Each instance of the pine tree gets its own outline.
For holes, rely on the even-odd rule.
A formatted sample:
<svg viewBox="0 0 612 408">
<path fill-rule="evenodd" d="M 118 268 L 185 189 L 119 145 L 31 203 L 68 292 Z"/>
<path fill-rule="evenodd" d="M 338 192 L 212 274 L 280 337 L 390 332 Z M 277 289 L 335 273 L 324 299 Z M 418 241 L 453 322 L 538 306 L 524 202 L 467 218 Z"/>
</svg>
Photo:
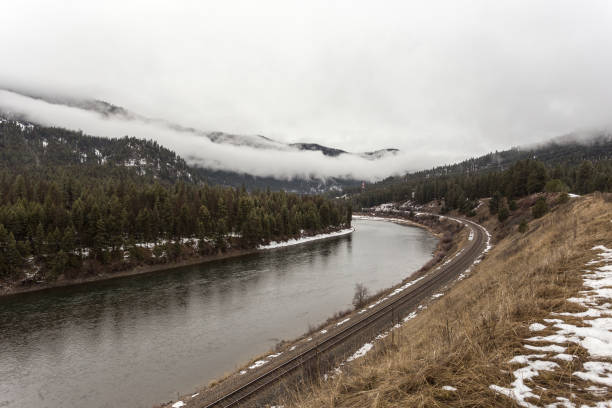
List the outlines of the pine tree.
<svg viewBox="0 0 612 408">
<path fill-rule="evenodd" d="M 32 238 L 32 247 L 34 255 L 38 257 L 42 255 L 44 251 L 44 244 L 45 236 L 43 227 L 41 223 L 38 223 L 33 237 Z"/>
</svg>

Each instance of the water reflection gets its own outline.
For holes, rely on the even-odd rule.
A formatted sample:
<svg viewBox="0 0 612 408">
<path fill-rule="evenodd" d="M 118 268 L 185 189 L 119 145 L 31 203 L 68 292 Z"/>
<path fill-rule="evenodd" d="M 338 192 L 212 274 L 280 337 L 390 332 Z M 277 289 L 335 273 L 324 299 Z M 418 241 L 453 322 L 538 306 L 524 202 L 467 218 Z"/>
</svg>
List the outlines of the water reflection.
<svg viewBox="0 0 612 408">
<path fill-rule="evenodd" d="M 354 284 L 361 281 L 373 291 L 393 285 L 428 261 L 436 241 L 422 230 L 373 221 L 359 221 L 354 235 L 158 273 L 124 278 L 0 299 L 0 407 L 115 407 L 119 406 L 146 407 L 175 397 L 177 392 L 189 392 L 199 385 L 234 368 L 254 355 L 265 351 L 280 339 L 298 336 L 311 324 L 319 323 L 331 314 L 350 305 Z"/>
</svg>

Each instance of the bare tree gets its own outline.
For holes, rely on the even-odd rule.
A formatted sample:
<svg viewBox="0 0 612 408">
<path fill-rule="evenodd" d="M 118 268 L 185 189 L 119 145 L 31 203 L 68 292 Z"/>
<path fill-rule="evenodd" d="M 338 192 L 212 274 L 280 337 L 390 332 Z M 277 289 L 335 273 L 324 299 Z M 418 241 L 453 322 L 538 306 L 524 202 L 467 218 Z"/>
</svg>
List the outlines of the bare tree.
<svg viewBox="0 0 612 408">
<path fill-rule="evenodd" d="M 368 295 L 368 290 L 363 283 L 357 283 L 355 286 L 355 291 L 352 303 L 355 308 L 359 308 L 363 306 L 366 302 Z"/>
</svg>

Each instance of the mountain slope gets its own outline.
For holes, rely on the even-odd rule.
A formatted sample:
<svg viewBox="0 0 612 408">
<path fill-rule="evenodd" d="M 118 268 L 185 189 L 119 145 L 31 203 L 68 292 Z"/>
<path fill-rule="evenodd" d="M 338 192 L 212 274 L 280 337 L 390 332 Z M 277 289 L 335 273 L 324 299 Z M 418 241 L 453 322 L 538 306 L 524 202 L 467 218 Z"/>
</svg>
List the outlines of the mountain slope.
<svg viewBox="0 0 612 408">
<path fill-rule="evenodd" d="M 159 145 L 155 142 L 126 137 L 119 139 L 111 139 L 87 136 L 80 133 L 57 128 L 48 128 L 21 122 L 0 119 L 0 168 L 14 172 L 27 168 L 38 168 L 42 170 L 57 168 L 98 168 L 110 171 L 123 170 L 134 175 L 171 182 L 179 181 L 196 182 L 203 180 L 202 176 L 188 166 L 185 161 L 171 151 Z"/>
<path fill-rule="evenodd" d="M 233 134 L 217 131 L 209 132 L 175 123 L 167 120 L 147 117 L 104 101 L 92 99 L 81 99 L 42 95 L 11 89 L 3 89 L 9 92 L 19 95 L 43 101 L 55 105 L 60 105 L 94 112 L 108 118 L 114 117 L 126 120 L 137 120 L 145 123 L 154 124 L 177 131 L 190 133 L 207 138 L 215 143 L 228 144 L 239 146 L 247 146 L 259 149 L 270 149 L 284 151 L 298 150 L 303 151 L 319 151 L 327 156 L 336 157 L 343 154 L 354 155 L 375 160 L 383 158 L 388 155 L 397 153 L 399 149 L 382 149 L 371 152 L 353 153 L 315 143 L 283 143 L 261 135 L 243 135 Z"/>
<path fill-rule="evenodd" d="M 355 203 L 359 208 L 368 207 L 390 201 L 413 199 L 420 203 L 453 195 L 457 200 L 474 199 L 493 194 L 496 190 L 510 197 L 516 195 L 514 191 L 504 191 L 504 186 L 510 186 L 509 179 L 525 180 L 532 174 L 531 186 L 541 189 L 549 179 L 560 180 L 565 187 L 580 187 L 579 173 L 581 163 L 592 163 L 583 170 L 590 174 L 583 175 L 592 185 L 585 190 L 609 191 L 612 181 L 609 177 L 612 173 L 612 135 L 604 132 L 584 136 L 572 135 L 554 139 L 550 142 L 542 145 L 524 148 L 515 148 L 500 152 L 491 153 L 455 164 L 436 167 L 432 169 L 412 173 L 399 177 L 391 177 L 377 183 L 367 185 L 365 191 L 357 187 L 345 189 L 344 193 L 352 196 Z"/>
<path fill-rule="evenodd" d="M 14 172 L 27 168 L 37 168 L 44 171 L 63 168 L 71 171 L 89 171 L 99 176 L 113 172 L 121 172 L 135 176 L 172 183 L 179 181 L 237 187 L 245 186 L 249 190 L 269 188 L 274 191 L 283 190 L 304 193 L 318 193 L 328 191 L 339 191 L 344 187 L 359 184 L 357 180 L 335 179 L 320 180 L 316 179 L 305 179 L 283 180 L 270 177 L 259 177 L 233 172 L 214 170 L 189 166 L 183 159 L 170 150 L 153 141 L 148 141 L 130 137 L 115 139 L 88 136 L 81 133 L 59 128 L 42 127 L 31 123 L 0 118 L 0 168 Z"/>
</svg>

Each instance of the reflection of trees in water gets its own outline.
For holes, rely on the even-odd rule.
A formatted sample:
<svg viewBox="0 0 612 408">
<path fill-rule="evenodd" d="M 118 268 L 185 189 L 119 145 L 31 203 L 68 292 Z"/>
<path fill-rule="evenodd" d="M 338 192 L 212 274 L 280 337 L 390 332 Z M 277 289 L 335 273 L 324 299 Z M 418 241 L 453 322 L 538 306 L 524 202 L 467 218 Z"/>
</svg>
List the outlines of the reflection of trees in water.
<svg viewBox="0 0 612 408">
<path fill-rule="evenodd" d="M 167 365 L 180 366 L 182 375 L 200 375 L 201 368 L 226 370 L 228 361 L 240 354 L 268 347 L 269 338 L 283 335 L 278 328 L 279 323 L 288 331 L 305 329 L 308 322 L 318 323 L 339 309 L 338 300 L 350 301 L 355 280 L 396 283 L 389 273 L 428 257 L 432 244 L 426 232 L 381 222 L 357 223 L 359 233 L 162 272 L 134 276 L 0 299 L 0 361 L 11 361 L 0 368 L 11 370 L 34 387 L 43 384 L 56 396 L 69 388 L 50 384 L 43 375 L 49 366 L 58 371 L 84 370 L 79 377 L 84 385 L 105 379 L 101 372 L 107 369 L 116 371 L 117 376 L 128 379 L 133 371 L 147 372 L 157 381 L 157 368 Z M 146 389 L 137 380 L 127 379 L 132 392 Z M 140 357 L 126 368 L 115 362 Z M 247 338 L 231 337 L 241 331 Z M 26 386 L 14 390 L 25 393 Z"/>
<path fill-rule="evenodd" d="M 305 277 L 316 271 L 330 277 L 337 267 L 356 265 L 365 259 L 372 262 L 371 255 L 381 249 L 393 251 L 398 245 L 389 247 L 389 241 L 405 235 L 404 231 L 379 224 L 359 226 L 360 236 L 351 235 L 289 247 L 162 272 L 127 277 L 0 299 L 0 359 L 4 352 L 20 366 L 36 367 L 39 363 L 35 359 L 48 354 L 54 354 L 60 365 L 63 354 L 72 352 L 78 357 L 99 353 L 98 359 L 104 361 L 104 355 L 119 344 L 126 349 L 119 351 L 128 356 L 131 344 L 149 336 L 157 342 L 152 350 L 156 351 L 173 339 L 165 330 L 184 327 L 186 336 L 204 336 L 208 325 L 229 326 L 229 319 L 249 319 L 248 315 L 258 303 L 257 295 L 271 288 L 283 288 L 298 284 L 305 285 L 304 279 L 294 279 L 293 275 Z M 429 253 L 432 241 L 420 240 L 418 247 L 421 252 Z M 329 289 L 340 290 L 331 286 L 348 284 L 340 279 L 329 283 Z M 297 315 L 299 305 L 293 305 L 292 314 Z M 237 318 L 237 309 L 245 312 Z M 390 263 L 387 258 L 380 263 Z M 133 344 L 134 350 L 141 344 Z"/>
</svg>

